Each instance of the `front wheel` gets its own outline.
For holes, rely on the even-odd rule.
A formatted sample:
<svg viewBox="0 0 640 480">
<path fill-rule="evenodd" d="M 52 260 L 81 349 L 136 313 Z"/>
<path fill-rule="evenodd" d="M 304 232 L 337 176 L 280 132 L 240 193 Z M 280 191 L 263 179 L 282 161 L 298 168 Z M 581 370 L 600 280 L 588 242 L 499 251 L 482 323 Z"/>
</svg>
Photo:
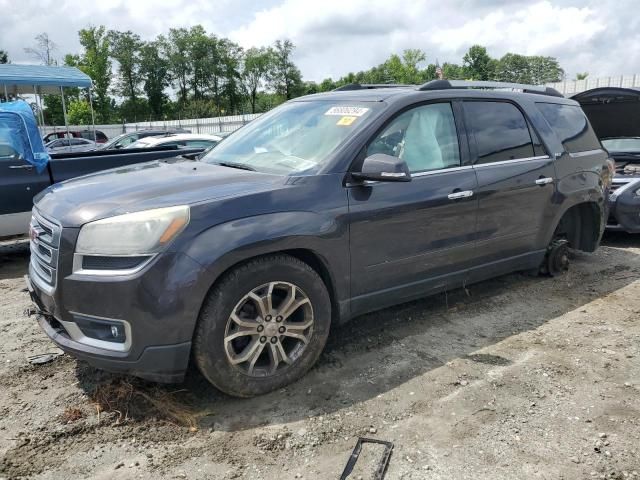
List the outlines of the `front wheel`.
<svg viewBox="0 0 640 480">
<path fill-rule="evenodd" d="M 320 276 L 304 262 L 288 255 L 273 255 L 251 261 L 231 271 L 210 292 L 202 309 L 194 340 L 195 361 L 203 375 L 217 388 L 233 396 L 246 397 L 262 394 L 282 387 L 300 378 L 317 360 L 327 340 L 331 321 L 331 304 L 327 290 Z"/>
</svg>

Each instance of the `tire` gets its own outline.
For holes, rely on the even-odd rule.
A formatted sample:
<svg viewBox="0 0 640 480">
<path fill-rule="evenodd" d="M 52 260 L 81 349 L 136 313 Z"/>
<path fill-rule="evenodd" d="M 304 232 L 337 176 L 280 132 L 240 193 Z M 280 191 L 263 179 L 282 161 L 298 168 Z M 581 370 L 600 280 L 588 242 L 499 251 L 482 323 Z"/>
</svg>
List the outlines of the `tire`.
<svg viewBox="0 0 640 480">
<path fill-rule="evenodd" d="M 278 254 L 257 258 L 228 272 L 209 293 L 203 305 L 194 338 L 194 359 L 201 373 L 218 389 L 232 396 L 249 397 L 263 394 L 283 387 L 302 377 L 316 362 L 325 345 L 331 325 L 331 304 L 328 292 L 321 278 L 309 265 L 289 255 Z M 286 357 L 290 363 L 282 361 Z"/>
</svg>

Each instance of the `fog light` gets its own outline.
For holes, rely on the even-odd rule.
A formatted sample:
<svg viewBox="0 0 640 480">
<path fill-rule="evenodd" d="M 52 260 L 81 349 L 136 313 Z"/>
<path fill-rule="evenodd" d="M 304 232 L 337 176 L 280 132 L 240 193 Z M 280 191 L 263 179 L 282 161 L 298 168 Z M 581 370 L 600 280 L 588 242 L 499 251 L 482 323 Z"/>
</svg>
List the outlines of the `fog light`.
<svg viewBox="0 0 640 480">
<path fill-rule="evenodd" d="M 117 343 L 125 343 L 127 334 L 124 322 L 117 320 L 113 320 L 78 314 L 73 315 L 75 322 L 85 336 L 91 338 L 98 340 Z"/>
</svg>

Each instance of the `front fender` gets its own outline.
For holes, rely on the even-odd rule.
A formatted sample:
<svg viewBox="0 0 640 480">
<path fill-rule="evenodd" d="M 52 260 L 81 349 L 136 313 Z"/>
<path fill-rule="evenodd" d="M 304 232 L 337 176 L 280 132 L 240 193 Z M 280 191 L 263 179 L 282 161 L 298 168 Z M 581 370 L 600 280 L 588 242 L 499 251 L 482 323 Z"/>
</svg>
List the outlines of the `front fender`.
<svg viewBox="0 0 640 480">
<path fill-rule="evenodd" d="M 338 219 L 345 217 L 333 217 L 319 213 L 303 211 L 288 211 L 247 217 L 220 224 L 203 231 L 189 242 L 182 251 L 205 268 L 206 273 L 199 283 L 202 299 L 216 280 L 227 270 L 239 263 L 258 256 L 289 250 L 303 250 L 314 255 L 321 261 L 330 277 L 336 298 L 341 305 L 345 305 L 349 295 L 349 270 L 348 225 Z"/>
</svg>

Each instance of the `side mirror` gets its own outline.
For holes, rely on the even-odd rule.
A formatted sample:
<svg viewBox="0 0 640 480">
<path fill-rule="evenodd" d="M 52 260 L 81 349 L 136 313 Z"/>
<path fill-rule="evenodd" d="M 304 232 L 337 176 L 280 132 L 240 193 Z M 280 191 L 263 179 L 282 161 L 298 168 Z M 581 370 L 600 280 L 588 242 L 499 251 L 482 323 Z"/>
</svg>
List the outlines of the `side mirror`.
<svg viewBox="0 0 640 480">
<path fill-rule="evenodd" d="M 405 161 L 397 157 L 381 153 L 377 153 L 365 158 L 360 172 L 352 172 L 351 174 L 354 179 L 365 181 L 400 182 L 407 182 L 411 181 L 411 175 L 408 167 Z"/>
</svg>

